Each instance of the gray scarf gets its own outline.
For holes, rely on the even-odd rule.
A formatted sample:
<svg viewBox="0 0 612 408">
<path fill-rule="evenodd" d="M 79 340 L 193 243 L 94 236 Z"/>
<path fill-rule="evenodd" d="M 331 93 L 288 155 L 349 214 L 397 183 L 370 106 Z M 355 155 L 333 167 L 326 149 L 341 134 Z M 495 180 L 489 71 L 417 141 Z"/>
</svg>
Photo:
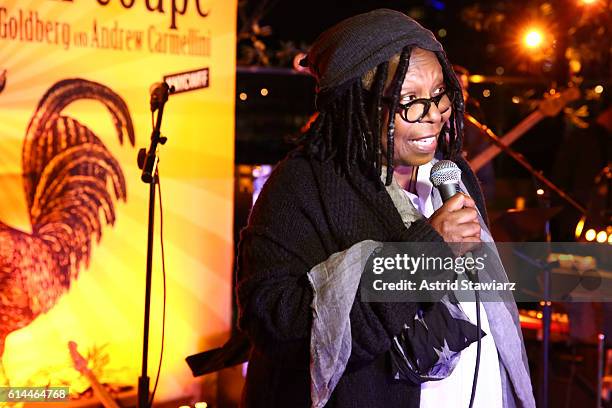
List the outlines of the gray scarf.
<svg viewBox="0 0 612 408">
<path fill-rule="evenodd" d="M 349 272 L 357 269 L 363 271 L 367 257 L 381 244 L 368 240 L 356 244 L 344 251 L 334 254 L 327 260 L 314 267 L 308 274 L 313 291 L 313 301 L 311 305 L 313 312 L 310 349 L 311 353 L 311 391 L 312 407 L 319 408 L 324 406 L 344 372 L 351 352 L 352 341 L 349 314 L 357 293 L 361 275 Z M 535 407 L 527 360 L 515 301 L 511 295 L 506 299 L 483 303 L 487 314 L 492 335 L 498 348 L 500 364 L 504 408 L 522 407 L 529 408 Z M 405 225 L 409 227 L 411 223 L 423 217 L 406 196 L 394 178 L 393 183 L 386 188 Z M 507 282 L 507 276 L 498 256 L 492 262 L 492 267 L 480 274 L 478 279 L 482 282 Z M 483 242 L 493 243 L 493 238 L 479 214 Z M 432 202 L 435 210 L 443 204 L 439 192 L 435 188 L 432 192 Z M 461 191 L 467 191 L 464 185 L 460 182 Z M 382 180 L 387 175 L 384 170 Z"/>
</svg>

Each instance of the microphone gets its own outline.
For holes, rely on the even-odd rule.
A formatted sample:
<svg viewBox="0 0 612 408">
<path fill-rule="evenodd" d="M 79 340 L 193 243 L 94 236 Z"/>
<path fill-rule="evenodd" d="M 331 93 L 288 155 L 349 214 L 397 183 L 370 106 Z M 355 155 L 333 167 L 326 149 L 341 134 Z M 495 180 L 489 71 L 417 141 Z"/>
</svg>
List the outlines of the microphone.
<svg viewBox="0 0 612 408">
<path fill-rule="evenodd" d="M 434 187 L 438 189 L 440 193 L 442 201 L 445 202 L 461 191 L 459 184 L 461 177 L 461 169 L 453 162 L 449 160 L 440 160 L 432 166 L 430 173 L 430 181 Z M 464 257 L 469 258 L 473 257 L 472 252 L 469 251 L 464 254 Z"/>
<path fill-rule="evenodd" d="M 150 88 L 150 104 L 151 112 L 158 110 L 161 106 L 167 102 L 169 94 L 173 93 L 175 89 L 174 86 L 169 86 L 166 82 L 162 82 L 153 84 Z"/>
<path fill-rule="evenodd" d="M 449 160 L 441 160 L 433 165 L 430 172 L 430 180 L 433 186 L 439 190 L 443 203 L 448 200 L 460 191 L 459 183 L 461 178 L 461 171 L 455 163 Z"/>
</svg>

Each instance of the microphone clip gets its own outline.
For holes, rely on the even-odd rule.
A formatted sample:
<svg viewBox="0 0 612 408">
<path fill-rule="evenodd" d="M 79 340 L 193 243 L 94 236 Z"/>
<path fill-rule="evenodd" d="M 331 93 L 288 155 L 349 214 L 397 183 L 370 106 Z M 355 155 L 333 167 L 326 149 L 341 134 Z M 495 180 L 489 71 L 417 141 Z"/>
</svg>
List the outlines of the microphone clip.
<svg viewBox="0 0 612 408">
<path fill-rule="evenodd" d="M 152 86 L 150 92 L 150 106 L 151 112 L 154 112 L 164 105 L 168 100 L 169 95 L 175 92 L 175 87 L 169 85 L 165 82 L 160 82 L 162 83 L 157 83 Z"/>
</svg>

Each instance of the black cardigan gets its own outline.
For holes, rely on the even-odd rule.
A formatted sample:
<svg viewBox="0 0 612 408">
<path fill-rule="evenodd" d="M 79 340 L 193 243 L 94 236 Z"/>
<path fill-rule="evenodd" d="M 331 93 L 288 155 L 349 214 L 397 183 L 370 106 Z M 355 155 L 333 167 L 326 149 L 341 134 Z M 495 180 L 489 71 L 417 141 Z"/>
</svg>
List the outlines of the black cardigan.
<svg viewBox="0 0 612 408">
<path fill-rule="evenodd" d="M 330 256 L 366 239 L 384 242 L 401 241 L 443 242 L 442 237 L 424 220 L 415 221 L 407 230 L 385 189 L 377 188 L 374 182 L 361 176 L 344 177 L 334 171 L 332 162 L 324 163 L 294 153 L 280 163 L 272 173 L 251 213 L 248 226 L 242 231 L 239 245 L 237 295 L 239 307 L 239 327 L 247 333 L 252 345 L 243 403 L 248 407 L 310 407 L 309 349 L 312 293 L 306 272 Z M 394 380 L 390 376 L 388 352 L 392 337 L 399 333 L 408 316 L 414 316 L 418 305 L 414 303 L 363 303 L 357 297 L 350 312 L 352 349 L 348 364 L 326 407 L 410 408 L 419 406 L 420 386 Z M 486 212 L 480 188 L 474 175 L 465 161 L 456 162 L 463 171 L 463 180 L 486 221 Z"/>
</svg>

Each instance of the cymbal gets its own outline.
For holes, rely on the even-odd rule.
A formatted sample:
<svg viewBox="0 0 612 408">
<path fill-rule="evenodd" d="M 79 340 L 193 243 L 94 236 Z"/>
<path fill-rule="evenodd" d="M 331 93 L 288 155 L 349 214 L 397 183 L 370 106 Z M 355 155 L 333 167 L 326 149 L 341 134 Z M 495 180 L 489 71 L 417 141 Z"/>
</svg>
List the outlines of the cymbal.
<svg viewBox="0 0 612 408">
<path fill-rule="evenodd" d="M 498 212 L 492 212 L 490 216 L 491 230 L 495 240 L 502 242 L 517 242 L 526 241 L 544 235 L 545 223 L 560 212 L 562 207 L 558 206 L 549 208 L 531 208 L 520 210 L 511 209 L 506 211 Z"/>
</svg>

